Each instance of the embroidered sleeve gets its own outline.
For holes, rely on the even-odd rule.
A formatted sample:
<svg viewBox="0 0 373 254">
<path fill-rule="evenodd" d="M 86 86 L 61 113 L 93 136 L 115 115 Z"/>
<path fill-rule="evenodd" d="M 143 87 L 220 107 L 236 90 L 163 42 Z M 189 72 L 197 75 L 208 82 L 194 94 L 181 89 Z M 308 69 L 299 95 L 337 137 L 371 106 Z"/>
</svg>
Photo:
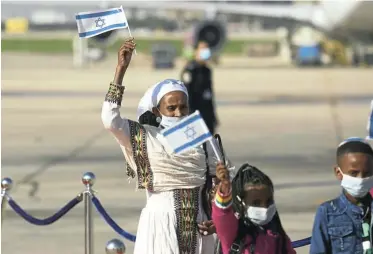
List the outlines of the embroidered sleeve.
<svg viewBox="0 0 373 254">
<path fill-rule="evenodd" d="M 136 169 L 136 165 L 133 157 L 133 153 L 131 141 L 131 135 L 129 125 L 129 120 L 124 117 L 120 116 L 120 108 L 124 87 L 111 83 L 108 91 L 105 97 L 105 100 L 102 107 L 101 117 L 104 127 L 112 133 L 122 148 L 126 161 L 127 174 L 132 177 L 134 177 L 134 169 Z"/>
<path fill-rule="evenodd" d="M 146 131 L 144 127 L 140 124 L 136 122 L 129 120 L 128 123 L 129 123 L 130 137 L 132 147 L 134 163 L 135 163 L 137 172 L 137 181 L 139 189 L 147 189 L 151 191 L 153 190 L 153 174 L 150 166 L 150 162 L 148 157 L 147 138 Z"/>
<path fill-rule="evenodd" d="M 121 106 L 122 98 L 125 86 L 114 84 L 115 83 L 110 83 L 109 89 L 105 97 L 105 101 L 107 101 L 119 105 L 117 106 Z"/>
<path fill-rule="evenodd" d="M 232 190 L 231 190 L 226 194 L 221 193 L 220 189 L 218 188 L 216 192 L 215 199 L 215 205 L 219 208 L 223 209 L 227 209 L 227 208 L 231 207 L 232 203 Z"/>
<path fill-rule="evenodd" d="M 122 130 L 121 139 L 125 139 L 125 136 L 129 138 L 129 129 L 124 127 L 128 125 L 125 118 L 121 118 L 119 109 L 121 105 L 124 88 L 124 86 L 117 85 L 112 83 L 110 83 L 109 89 L 105 97 L 105 100 L 102 108 L 102 112 L 101 116 L 103 124 L 104 124 L 105 128 L 111 131 Z"/>
<path fill-rule="evenodd" d="M 127 175 L 134 179 L 137 175 L 138 188 L 143 189 L 145 188 L 153 191 L 153 175 L 150 168 L 150 164 L 147 153 L 147 133 L 145 128 L 139 123 L 125 118 L 120 115 L 120 109 L 124 87 L 122 86 L 111 83 L 103 104 L 101 117 L 105 128 L 113 134 L 122 148 L 126 161 L 126 165 Z"/>
</svg>

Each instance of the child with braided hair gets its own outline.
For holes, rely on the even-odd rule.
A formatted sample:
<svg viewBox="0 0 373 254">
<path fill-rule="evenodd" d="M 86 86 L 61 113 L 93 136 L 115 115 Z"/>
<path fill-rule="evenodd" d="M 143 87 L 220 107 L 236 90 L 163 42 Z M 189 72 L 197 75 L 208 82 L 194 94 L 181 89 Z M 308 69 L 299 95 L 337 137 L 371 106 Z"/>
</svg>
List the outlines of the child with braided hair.
<svg viewBox="0 0 373 254">
<path fill-rule="evenodd" d="M 273 184 L 269 177 L 257 168 L 246 163 L 238 170 L 236 175 L 230 183 L 229 172 L 223 164 L 217 166 L 217 178 L 221 181 L 218 188 L 212 208 L 212 218 L 216 228 L 217 235 L 220 240 L 223 254 L 270 254 L 274 253 L 283 254 L 291 254 L 296 253 L 292 246 L 289 238 L 283 228 L 274 201 L 274 189 Z"/>
</svg>

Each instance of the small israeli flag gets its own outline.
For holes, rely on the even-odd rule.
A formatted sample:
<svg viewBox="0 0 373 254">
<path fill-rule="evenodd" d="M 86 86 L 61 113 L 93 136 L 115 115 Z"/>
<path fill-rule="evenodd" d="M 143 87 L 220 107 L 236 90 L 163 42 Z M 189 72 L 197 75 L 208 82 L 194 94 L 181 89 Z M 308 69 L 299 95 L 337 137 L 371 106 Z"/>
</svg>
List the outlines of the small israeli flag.
<svg viewBox="0 0 373 254">
<path fill-rule="evenodd" d="M 109 31 L 117 29 L 125 28 L 129 28 L 128 23 L 122 6 L 119 8 L 113 8 L 106 10 L 102 11 L 90 12 L 81 12 L 76 15 L 76 20 L 78 28 L 79 36 L 81 38 L 89 38 L 103 33 Z"/>
<path fill-rule="evenodd" d="M 367 139 L 373 140 L 373 99 L 371 102 L 371 108 L 370 112 L 367 126 L 368 134 Z"/>
<path fill-rule="evenodd" d="M 209 130 L 201 116 L 198 110 L 196 112 L 185 118 L 175 125 L 163 130 L 161 133 L 166 139 L 171 148 L 173 149 L 174 153 L 179 154 L 192 148 L 197 147 L 207 141 L 212 139 L 212 136 Z"/>
</svg>

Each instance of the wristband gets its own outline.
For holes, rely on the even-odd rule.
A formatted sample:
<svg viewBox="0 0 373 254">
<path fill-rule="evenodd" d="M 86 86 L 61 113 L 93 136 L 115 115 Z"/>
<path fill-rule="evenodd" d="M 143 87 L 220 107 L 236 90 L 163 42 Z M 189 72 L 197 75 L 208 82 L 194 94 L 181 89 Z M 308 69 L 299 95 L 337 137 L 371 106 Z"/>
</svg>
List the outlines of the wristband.
<svg viewBox="0 0 373 254">
<path fill-rule="evenodd" d="M 122 101 L 123 91 L 124 93 L 125 86 L 124 86 L 111 82 L 109 88 L 109 89 L 105 97 L 105 101 L 107 101 L 113 103 L 114 103 L 120 106 Z"/>
</svg>

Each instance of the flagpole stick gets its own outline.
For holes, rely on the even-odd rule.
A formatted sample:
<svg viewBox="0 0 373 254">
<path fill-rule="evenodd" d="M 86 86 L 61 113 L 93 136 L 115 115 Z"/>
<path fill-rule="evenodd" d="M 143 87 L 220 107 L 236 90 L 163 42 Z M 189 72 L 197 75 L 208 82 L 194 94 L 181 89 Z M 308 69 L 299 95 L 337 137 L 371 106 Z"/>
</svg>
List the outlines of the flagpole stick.
<svg viewBox="0 0 373 254">
<path fill-rule="evenodd" d="M 219 149 L 217 148 L 215 143 L 214 143 L 212 139 L 213 138 L 209 139 L 209 142 L 217 159 L 219 162 L 223 162 L 222 157 L 221 159 L 221 154 L 219 153 Z"/>
<path fill-rule="evenodd" d="M 130 37 L 133 38 L 130 30 L 129 24 L 124 12 L 123 6 L 121 4 L 120 8 L 125 18 L 127 25 L 127 27 Z M 137 55 L 137 52 L 135 48 L 134 53 L 135 51 L 135 55 Z"/>
<path fill-rule="evenodd" d="M 131 38 L 133 38 L 131 33 L 129 25 L 128 26 L 128 31 Z M 135 51 L 135 55 L 137 55 L 137 52 L 135 48 L 134 53 Z"/>
</svg>

